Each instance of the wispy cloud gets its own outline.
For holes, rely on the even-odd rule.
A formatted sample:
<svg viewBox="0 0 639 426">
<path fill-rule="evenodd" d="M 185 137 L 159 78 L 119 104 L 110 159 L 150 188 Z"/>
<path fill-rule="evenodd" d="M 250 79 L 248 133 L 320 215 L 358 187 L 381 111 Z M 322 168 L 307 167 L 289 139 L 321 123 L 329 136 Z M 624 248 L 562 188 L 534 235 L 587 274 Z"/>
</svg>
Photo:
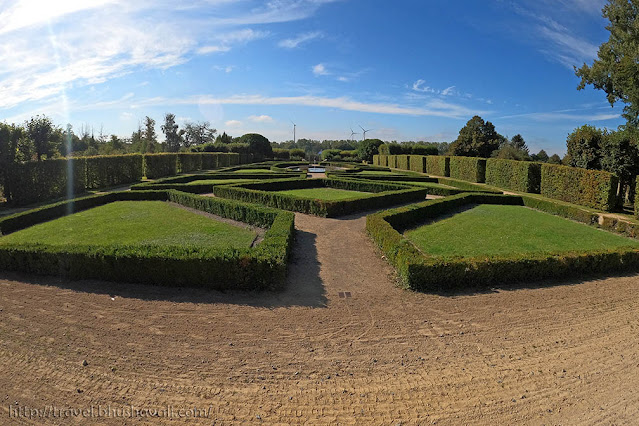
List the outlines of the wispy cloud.
<svg viewBox="0 0 639 426">
<path fill-rule="evenodd" d="M 417 92 L 432 93 L 437 93 L 439 92 L 429 86 L 425 86 L 426 81 L 422 79 L 418 79 L 417 81 L 413 83 L 412 87 L 412 91 L 413 90 Z"/>
<path fill-rule="evenodd" d="M 255 115 L 251 115 L 253 116 L 249 116 L 249 120 L 253 121 L 254 122 L 265 123 L 269 123 L 274 121 L 273 118 L 267 115 L 261 115 L 257 116 Z"/>
<path fill-rule="evenodd" d="M 538 112 L 501 116 L 500 119 L 507 119 L 524 118 L 535 121 L 542 122 L 567 121 L 586 122 L 603 121 L 617 119 L 622 116 L 618 113 L 585 112 L 578 112 L 584 110 L 580 108 L 575 109 L 568 109 L 544 112 Z"/>
<path fill-rule="evenodd" d="M 320 63 L 312 67 L 312 71 L 314 75 L 319 76 L 323 76 L 330 75 L 330 72 L 329 72 L 324 64 Z"/>
<path fill-rule="evenodd" d="M 241 121 L 237 120 L 229 120 L 225 122 L 225 125 L 228 127 L 238 127 L 242 125 L 243 124 Z"/>
<path fill-rule="evenodd" d="M 313 32 L 309 32 L 297 35 L 296 37 L 282 40 L 278 43 L 279 47 L 290 49 L 295 49 L 301 45 L 313 40 L 318 39 L 323 37 L 323 33 L 319 31 L 315 31 Z"/>
</svg>

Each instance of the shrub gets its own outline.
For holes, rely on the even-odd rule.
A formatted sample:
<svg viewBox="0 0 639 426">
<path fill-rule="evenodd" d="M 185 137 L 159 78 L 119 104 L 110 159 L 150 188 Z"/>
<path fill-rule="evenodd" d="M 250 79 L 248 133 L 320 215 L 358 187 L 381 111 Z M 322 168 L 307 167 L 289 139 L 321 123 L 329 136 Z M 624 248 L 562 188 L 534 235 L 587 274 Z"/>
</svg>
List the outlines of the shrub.
<svg viewBox="0 0 639 426">
<path fill-rule="evenodd" d="M 242 184 L 217 186 L 213 188 L 216 197 L 228 198 L 253 203 L 325 217 L 334 217 L 367 210 L 424 199 L 428 191 L 424 188 L 412 188 L 402 185 L 343 179 L 314 179 L 310 180 L 292 179 L 290 180 L 277 180 Z M 316 200 L 275 192 L 285 190 L 326 187 L 375 193 L 365 198 L 350 199 L 335 201 Z"/>
<path fill-rule="evenodd" d="M 540 193 L 541 171 L 541 166 L 539 163 L 491 158 L 486 161 L 486 183 L 497 187 L 511 189 L 517 191 L 532 193 Z"/>
<path fill-rule="evenodd" d="M 548 197 L 605 211 L 611 211 L 615 205 L 615 199 L 618 182 L 618 178 L 610 173 L 602 171 L 589 170 L 552 164 L 542 164 L 541 169 L 541 195 Z"/>
<path fill-rule="evenodd" d="M 397 160 L 397 168 L 403 170 L 410 170 L 410 162 L 409 155 L 398 155 L 396 156 Z"/>
<path fill-rule="evenodd" d="M 282 160 L 286 160 L 290 159 L 290 149 L 273 148 L 273 158 L 275 159 Z"/>
<path fill-rule="evenodd" d="M 574 207 L 554 206 L 555 202 L 529 197 L 481 194 L 462 194 L 441 199 L 428 201 L 377 213 L 367 216 L 366 230 L 397 270 L 403 285 L 408 288 L 421 291 L 448 292 L 469 287 L 489 287 L 496 284 L 556 278 L 572 277 L 610 271 L 635 270 L 639 268 L 639 251 L 633 248 L 584 252 L 546 253 L 536 253 L 523 255 L 444 259 L 423 254 L 400 233 L 406 229 L 436 218 L 444 214 L 455 211 L 466 204 L 503 204 L 526 205 L 550 212 L 560 210 L 567 214 L 574 213 L 580 215 Z"/>
<path fill-rule="evenodd" d="M 92 157 L 86 157 L 86 188 L 93 189 L 108 187 L 140 181 L 143 176 L 144 163 L 142 154 L 130 154 L 128 155 L 98 156 Z"/>
<path fill-rule="evenodd" d="M 202 155 L 199 153 L 177 153 L 178 165 L 178 172 L 185 173 L 202 169 Z"/>
<path fill-rule="evenodd" d="M 254 133 L 248 133 L 238 138 L 237 143 L 245 143 L 249 145 L 249 152 L 262 155 L 268 158 L 272 157 L 273 153 L 272 148 L 268 139 L 262 135 Z"/>
<path fill-rule="evenodd" d="M 219 154 L 216 153 L 204 152 L 200 155 L 202 155 L 202 169 L 205 170 L 210 170 L 219 168 Z"/>
<path fill-rule="evenodd" d="M 171 153 L 164 153 L 160 154 L 144 154 L 145 174 L 147 178 L 152 179 L 169 176 L 177 174 L 177 161 L 178 155 Z"/>
<path fill-rule="evenodd" d="M 426 173 L 427 168 L 426 165 L 426 158 L 428 157 L 421 155 L 410 155 L 409 157 L 410 170 L 413 171 L 421 173 Z"/>
<path fill-rule="evenodd" d="M 486 159 L 473 157 L 466 157 L 454 156 L 450 158 L 450 177 L 467 181 L 481 183 L 485 182 L 486 168 Z"/>
<path fill-rule="evenodd" d="M 187 285 L 218 289 L 235 289 L 252 290 L 279 289 L 284 285 L 288 258 L 294 230 L 294 214 L 234 201 L 203 197 L 176 191 L 149 191 L 145 192 L 116 192 L 69 201 L 14 215 L 0 220 L 0 230 L 5 234 L 77 211 L 115 201 L 134 200 L 159 200 L 168 201 L 223 217 L 244 222 L 256 226 L 269 228 L 262 242 L 253 248 L 242 250 L 220 250 L 191 247 L 182 248 L 155 246 L 47 246 L 20 244 L 0 245 L 0 270 L 12 270 L 40 274 L 54 275 L 72 279 L 103 279 L 115 281 L 137 282 L 161 285 Z"/>
<path fill-rule="evenodd" d="M 448 177 L 450 176 L 450 157 L 446 156 L 426 156 L 426 173 L 437 176 Z"/>
<path fill-rule="evenodd" d="M 72 190 L 72 197 L 79 193 L 84 193 L 86 186 L 86 160 L 82 158 L 71 158 L 69 159 L 60 159 L 23 163 L 15 163 L 11 165 L 6 184 L 5 193 L 14 205 L 21 206 L 43 201 L 67 196 L 68 189 Z M 72 179 L 69 183 L 69 171 Z"/>
</svg>

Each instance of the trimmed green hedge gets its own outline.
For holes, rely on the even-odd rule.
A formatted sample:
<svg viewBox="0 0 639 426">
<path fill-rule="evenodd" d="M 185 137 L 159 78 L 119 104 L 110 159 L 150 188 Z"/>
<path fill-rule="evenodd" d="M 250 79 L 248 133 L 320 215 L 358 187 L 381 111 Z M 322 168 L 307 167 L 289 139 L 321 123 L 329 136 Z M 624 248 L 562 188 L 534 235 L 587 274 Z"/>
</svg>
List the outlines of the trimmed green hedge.
<svg viewBox="0 0 639 426">
<path fill-rule="evenodd" d="M 86 189 L 95 189 L 125 184 L 140 181 L 144 174 L 144 163 L 142 154 L 131 154 L 127 155 L 98 156 L 90 157 L 86 157 Z"/>
<path fill-rule="evenodd" d="M 552 164 L 543 164 L 541 168 L 541 195 L 548 197 L 605 211 L 610 211 L 614 208 L 617 188 L 619 180 L 615 175 L 604 171 L 589 170 Z"/>
<path fill-rule="evenodd" d="M 145 172 L 145 176 L 150 179 L 154 179 L 162 177 L 171 176 L 177 174 L 177 154 L 169 153 L 163 153 L 159 154 L 144 154 Z"/>
<path fill-rule="evenodd" d="M 431 175 L 446 177 L 450 177 L 450 157 L 446 156 L 426 156 L 426 172 Z"/>
<path fill-rule="evenodd" d="M 467 181 L 479 183 L 484 183 L 486 175 L 486 159 L 473 157 L 454 156 L 450 158 L 450 177 Z"/>
<path fill-rule="evenodd" d="M 486 166 L 486 184 L 522 192 L 533 193 L 539 193 L 541 180 L 541 164 L 532 162 L 498 159 L 487 159 Z"/>
<path fill-rule="evenodd" d="M 213 190 L 216 197 L 228 198 L 248 202 L 325 217 L 335 217 L 357 212 L 422 200 L 426 197 L 428 191 L 424 188 L 410 188 L 403 185 L 389 184 L 352 179 L 289 179 L 287 180 L 276 180 L 252 183 L 216 186 Z M 332 201 L 319 200 L 278 193 L 276 191 L 307 188 L 318 188 L 327 187 L 356 191 L 373 192 L 369 197 Z"/>
<path fill-rule="evenodd" d="M 423 223 L 428 220 L 457 210 L 466 204 L 495 204 L 528 205 L 532 201 L 536 203 L 534 207 L 543 209 L 553 202 L 527 197 L 481 194 L 462 194 L 438 200 L 433 200 L 396 209 L 384 211 L 367 216 L 366 230 L 395 267 L 404 286 L 415 290 L 433 292 L 446 292 L 455 291 L 465 288 L 484 288 L 503 283 L 511 283 L 552 278 L 565 278 L 604 272 L 615 272 L 639 269 L 639 250 L 629 248 L 586 252 L 544 253 L 501 257 L 497 256 L 485 257 L 443 259 L 422 254 L 412 243 L 401 234 L 404 230 Z"/>
<path fill-rule="evenodd" d="M 380 160 L 380 155 L 373 155 L 373 160 L 372 164 L 376 166 L 380 166 L 381 165 Z"/>
<path fill-rule="evenodd" d="M 35 162 L 11 164 L 4 190 L 6 197 L 15 205 L 21 206 L 39 202 L 39 201 L 64 197 L 68 196 L 71 189 L 71 197 L 84 192 L 86 187 L 86 158 L 71 158 L 69 159 L 57 159 Z"/>
<path fill-rule="evenodd" d="M 177 157 L 178 165 L 178 172 L 182 173 L 186 173 L 202 169 L 202 153 L 178 153 Z"/>
<path fill-rule="evenodd" d="M 285 283 L 286 269 L 294 232 L 294 214 L 239 202 L 205 197 L 174 191 L 151 191 L 147 192 L 116 192 L 59 203 L 0 219 L 0 228 L 3 234 L 11 232 L 77 211 L 120 200 L 164 200 L 256 226 L 269 228 L 262 242 L 253 248 L 242 250 L 219 250 L 189 247 L 180 248 L 157 246 L 49 246 L 22 244 L 0 245 L 0 270 L 9 270 L 57 276 L 73 279 L 94 279 L 176 286 L 199 286 L 214 289 L 233 289 L 252 290 L 281 289 Z"/>
<path fill-rule="evenodd" d="M 426 160 L 427 156 L 417 155 L 410 155 L 409 158 L 410 166 L 410 170 L 415 172 L 422 173 L 426 173 L 427 167 Z"/>
<path fill-rule="evenodd" d="M 480 192 L 497 194 L 501 194 L 504 192 L 499 190 L 481 185 L 460 180 L 449 178 L 436 178 L 439 184 L 451 186 L 465 191 L 466 192 Z"/>
<path fill-rule="evenodd" d="M 408 155 L 397 155 L 397 168 L 403 170 L 410 170 L 410 156 Z"/>
</svg>

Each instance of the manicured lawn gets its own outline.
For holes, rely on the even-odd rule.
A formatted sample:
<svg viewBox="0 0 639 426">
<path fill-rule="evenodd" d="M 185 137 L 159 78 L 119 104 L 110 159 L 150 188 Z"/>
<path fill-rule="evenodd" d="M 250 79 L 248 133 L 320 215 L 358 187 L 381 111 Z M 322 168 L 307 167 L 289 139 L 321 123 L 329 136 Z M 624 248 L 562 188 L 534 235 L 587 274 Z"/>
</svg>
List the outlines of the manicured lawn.
<svg viewBox="0 0 639 426">
<path fill-rule="evenodd" d="M 334 201 L 348 199 L 369 197 L 372 193 L 322 187 L 320 188 L 312 188 L 278 191 L 276 193 L 292 195 L 299 197 L 329 201 Z"/>
<path fill-rule="evenodd" d="M 467 257 L 497 255 L 508 255 L 535 252 L 580 251 L 626 247 L 631 246 L 639 248 L 639 241 L 634 240 L 574 222 L 546 213 L 519 206 L 487 205 L 480 205 L 448 218 L 406 232 L 406 236 L 425 253 L 441 257 L 462 256 Z"/>
<path fill-rule="evenodd" d="M 458 189 L 453 187 L 445 185 L 438 184 L 433 182 L 408 181 L 389 181 L 389 183 L 403 184 L 408 185 L 432 188 Z"/>
<path fill-rule="evenodd" d="M 249 248 L 256 235 L 250 230 L 214 220 L 185 210 L 161 201 L 125 201 L 108 204 L 27 228 L 0 238 L 0 245 L 10 243 L 33 243 L 51 245 L 147 245 L 194 246 L 212 248 Z"/>
<path fill-rule="evenodd" d="M 384 175 L 397 174 L 397 173 L 389 171 L 382 171 L 366 170 L 362 170 L 362 171 L 355 173 L 354 176 L 357 175 Z"/>
<path fill-rule="evenodd" d="M 186 183 L 188 184 L 186 185 L 200 185 L 205 184 L 216 185 L 223 184 L 240 183 L 252 181 L 255 179 L 209 179 L 207 180 L 198 180 Z"/>
</svg>

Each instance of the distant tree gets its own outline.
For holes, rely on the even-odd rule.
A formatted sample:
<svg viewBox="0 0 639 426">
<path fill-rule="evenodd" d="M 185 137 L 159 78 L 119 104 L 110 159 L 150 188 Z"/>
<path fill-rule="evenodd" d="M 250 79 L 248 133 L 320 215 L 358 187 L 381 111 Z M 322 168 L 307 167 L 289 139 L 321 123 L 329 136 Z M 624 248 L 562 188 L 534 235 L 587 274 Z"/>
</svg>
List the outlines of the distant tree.
<svg viewBox="0 0 639 426">
<path fill-rule="evenodd" d="M 533 154 L 531 157 L 532 161 L 541 162 L 547 162 L 549 161 L 549 157 L 545 150 L 541 149 L 537 154 Z"/>
<path fill-rule="evenodd" d="M 624 116 L 632 127 L 639 127 L 639 68 L 637 64 L 639 32 L 639 5 L 636 0 L 609 0 L 603 9 L 603 17 L 608 19 L 609 23 L 606 27 L 610 34 L 608 41 L 601 44 L 598 50 L 597 57 L 591 67 L 585 64 L 580 68 L 575 70 L 576 75 L 582 79 L 577 89 L 581 90 L 587 85 L 592 85 L 596 89 L 602 90 L 606 93 L 608 102 L 612 105 L 618 101 L 625 103 Z"/>
<path fill-rule="evenodd" d="M 600 169 L 601 164 L 601 146 L 604 136 L 604 132 L 592 126 L 584 125 L 576 129 L 568 135 L 567 142 L 567 155 L 570 155 L 571 166 L 589 169 Z"/>
<path fill-rule="evenodd" d="M 527 154 L 529 153 L 529 150 L 523 137 L 519 134 L 513 136 L 510 141 L 510 145 L 514 148 L 518 150 L 523 151 Z"/>
<path fill-rule="evenodd" d="M 189 122 L 185 123 L 183 132 L 184 144 L 187 148 L 196 145 L 208 143 L 213 143 L 215 140 L 216 129 L 210 127 L 210 123 L 205 121 L 206 122 Z"/>
<path fill-rule="evenodd" d="M 372 162 L 373 158 L 373 155 L 377 155 L 379 151 L 378 150 L 383 143 L 380 139 L 367 139 L 358 143 L 357 150 L 357 154 L 359 159 L 363 161 Z"/>
<path fill-rule="evenodd" d="M 547 162 L 550 164 L 561 164 L 561 158 L 559 155 L 555 154 L 553 154 L 553 155 L 549 157 Z"/>
<path fill-rule="evenodd" d="M 505 139 L 503 136 L 496 132 L 494 125 L 489 121 L 485 122 L 480 116 L 473 116 L 460 131 L 457 140 L 451 144 L 450 151 L 451 155 L 477 157 L 490 157 L 493 151 L 499 148 L 502 143 Z"/>
<path fill-rule="evenodd" d="M 232 137 L 226 134 L 226 132 L 223 132 L 223 134 L 217 136 L 216 140 L 215 138 L 215 143 L 227 144 L 232 143 L 233 139 Z"/>
<path fill-rule="evenodd" d="M 516 148 L 510 144 L 504 144 L 502 147 L 495 151 L 493 151 L 492 156 L 499 159 L 506 159 L 522 161 L 526 161 L 530 160 L 530 156 L 528 154 L 526 150 Z"/>
<path fill-rule="evenodd" d="M 38 162 L 42 159 L 43 156 L 50 158 L 57 152 L 61 142 L 55 132 L 55 129 L 50 118 L 43 115 L 36 115 L 25 123 L 27 137 L 33 142 Z"/>
<path fill-rule="evenodd" d="M 639 174 L 639 152 L 636 142 L 636 133 L 629 130 L 619 130 L 621 131 L 612 132 L 605 134 L 601 143 L 601 168 L 618 176 L 620 180 L 617 193 L 617 207 L 623 206 L 625 195 L 629 186 L 633 185 L 636 175 Z"/>
<path fill-rule="evenodd" d="M 179 151 L 182 140 L 182 138 L 178 130 L 179 126 L 175 123 L 175 115 L 171 113 L 165 113 L 165 121 L 161 128 L 165 136 L 166 150 L 169 152 L 175 152 Z"/>
<path fill-rule="evenodd" d="M 250 133 L 242 136 L 238 139 L 237 143 L 246 143 L 249 145 L 249 149 L 251 153 L 261 155 L 265 157 L 272 158 L 273 154 L 272 148 L 269 140 L 265 137 L 259 134 L 254 133 Z"/>
<path fill-rule="evenodd" d="M 438 155 L 439 153 L 438 147 L 434 144 L 415 144 L 410 147 L 410 153 L 413 155 Z"/>
</svg>

